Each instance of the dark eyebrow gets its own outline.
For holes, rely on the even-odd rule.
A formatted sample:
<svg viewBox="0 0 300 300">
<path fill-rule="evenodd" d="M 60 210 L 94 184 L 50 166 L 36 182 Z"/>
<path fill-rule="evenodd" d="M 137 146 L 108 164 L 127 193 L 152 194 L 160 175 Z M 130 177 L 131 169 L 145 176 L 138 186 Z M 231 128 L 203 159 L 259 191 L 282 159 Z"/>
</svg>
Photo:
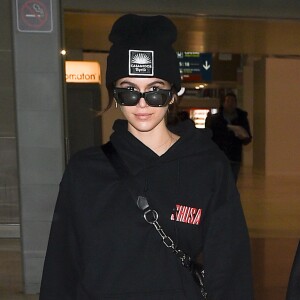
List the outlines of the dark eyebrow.
<svg viewBox="0 0 300 300">
<path fill-rule="evenodd" d="M 123 81 L 122 81 L 118 84 L 122 85 L 123 84 L 128 84 L 134 86 L 135 86 L 135 84 L 129 81 L 125 80 Z"/>
<path fill-rule="evenodd" d="M 147 84 L 147 88 L 151 87 L 155 85 L 165 85 L 166 83 L 165 81 L 161 80 L 157 79 L 159 80 L 156 80 Z M 124 80 L 120 82 L 119 83 L 120 86 L 125 84 L 131 86 L 135 88 L 139 88 L 137 87 L 139 86 L 127 79 L 125 80 Z"/>
<path fill-rule="evenodd" d="M 161 80 L 157 80 L 155 81 L 150 83 L 148 86 L 151 86 L 156 84 L 160 84 L 164 85 L 165 83 L 165 82 Z"/>
</svg>

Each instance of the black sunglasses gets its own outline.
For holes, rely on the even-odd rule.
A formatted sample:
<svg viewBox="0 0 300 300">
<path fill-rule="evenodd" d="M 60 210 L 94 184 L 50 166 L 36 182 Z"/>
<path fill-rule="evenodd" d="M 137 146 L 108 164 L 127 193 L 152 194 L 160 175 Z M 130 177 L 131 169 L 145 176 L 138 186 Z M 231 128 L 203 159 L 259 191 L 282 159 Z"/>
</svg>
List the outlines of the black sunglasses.
<svg viewBox="0 0 300 300">
<path fill-rule="evenodd" d="M 173 96 L 171 90 L 158 89 L 156 90 L 142 93 L 131 88 L 114 88 L 113 91 L 113 95 L 116 100 L 120 105 L 125 106 L 133 106 L 137 105 L 141 98 L 144 98 L 147 104 L 152 107 L 160 107 L 165 106 L 171 101 Z"/>
</svg>

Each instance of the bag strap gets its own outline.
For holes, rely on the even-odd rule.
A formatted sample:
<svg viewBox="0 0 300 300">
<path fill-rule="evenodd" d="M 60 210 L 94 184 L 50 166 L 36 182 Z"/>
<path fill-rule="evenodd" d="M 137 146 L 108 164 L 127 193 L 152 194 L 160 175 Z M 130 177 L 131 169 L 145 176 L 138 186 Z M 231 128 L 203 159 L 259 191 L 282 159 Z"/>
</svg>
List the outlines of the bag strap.
<svg viewBox="0 0 300 300">
<path fill-rule="evenodd" d="M 130 173 L 127 167 L 123 161 L 120 157 L 115 148 L 111 142 L 107 142 L 107 143 L 102 145 L 101 147 L 106 156 L 117 172 L 120 178 L 126 178 L 126 176 L 130 175 Z"/>
<path fill-rule="evenodd" d="M 143 213 L 144 218 L 147 223 L 154 226 L 154 227 L 162 239 L 163 244 L 168 248 L 170 248 L 174 254 L 178 257 L 182 265 L 190 271 L 193 275 L 195 279 L 200 286 L 202 295 L 206 300 L 207 296 L 204 285 L 204 271 L 202 267 L 200 271 L 196 270 L 196 264 L 192 261 L 190 256 L 183 251 L 178 249 L 171 237 L 166 234 L 161 226 L 158 221 L 158 215 L 157 211 L 151 208 L 146 197 L 136 194 L 136 190 L 132 176 L 129 171 L 127 167 L 119 155 L 117 151 L 111 142 L 109 142 L 101 146 L 103 151 L 110 162 L 118 174 L 121 179 L 125 179 L 127 184 L 126 186 L 128 190 L 135 200 L 138 207 Z"/>
<path fill-rule="evenodd" d="M 111 142 L 110 141 L 102 145 L 101 147 L 104 153 L 119 176 L 120 179 L 124 180 L 125 186 L 135 201 L 136 204 L 139 197 L 140 197 L 137 191 L 136 185 L 132 175 L 124 162 L 119 155 L 117 151 Z"/>
</svg>

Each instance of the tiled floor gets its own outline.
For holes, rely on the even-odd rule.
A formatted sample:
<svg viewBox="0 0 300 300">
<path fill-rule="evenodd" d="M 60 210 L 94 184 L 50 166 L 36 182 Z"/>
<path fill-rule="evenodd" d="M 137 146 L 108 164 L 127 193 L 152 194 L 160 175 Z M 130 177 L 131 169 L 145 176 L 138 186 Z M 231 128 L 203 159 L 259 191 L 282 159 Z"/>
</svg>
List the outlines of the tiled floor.
<svg viewBox="0 0 300 300">
<path fill-rule="evenodd" d="M 299 176 L 265 176 L 253 173 L 244 168 L 238 182 L 238 186 L 248 226 L 252 244 L 253 267 L 255 294 L 255 300 L 284 300 L 289 277 L 290 270 L 300 235 L 300 180 Z"/>
<path fill-rule="evenodd" d="M 238 186 L 240 193 L 250 234 L 252 247 L 253 267 L 255 294 L 255 300 L 284 300 L 291 266 L 300 235 L 300 177 L 284 177 L 270 176 L 266 177 L 258 174 L 254 174 L 244 169 L 239 179 Z M 0 239 L 0 300 L 38 300 L 38 295 L 22 295 L 22 288 L 20 244 L 18 239 Z"/>
</svg>

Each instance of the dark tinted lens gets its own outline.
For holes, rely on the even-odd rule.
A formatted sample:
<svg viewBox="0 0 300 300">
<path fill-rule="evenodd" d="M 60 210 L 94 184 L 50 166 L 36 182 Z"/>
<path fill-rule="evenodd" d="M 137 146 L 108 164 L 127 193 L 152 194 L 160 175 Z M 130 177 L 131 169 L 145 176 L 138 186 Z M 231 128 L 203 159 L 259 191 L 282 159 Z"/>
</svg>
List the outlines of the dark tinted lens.
<svg viewBox="0 0 300 300">
<path fill-rule="evenodd" d="M 149 92 L 145 93 L 145 99 L 148 105 L 151 106 L 157 107 L 164 106 L 172 99 L 171 92 L 168 90 L 159 90 L 157 91 Z"/>
<path fill-rule="evenodd" d="M 135 106 L 138 102 L 140 98 L 140 93 L 136 91 L 131 91 L 127 89 L 123 89 L 119 88 L 121 89 L 115 89 L 114 94 L 115 98 L 120 105 L 131 106 Z"/>
<path fill-rule="evenodd" d="M 133 91 L 125 88 L 115 88 L 113 92 L 114 92 L 114 96 L 116 100 L 120 105 L 129 106 L 136 106 L 139 101 L 141 97 L 144 97 L 146 102 L 149 106 L 158 107 L 164 106 L 168 104 L 168 103 L 172 98 L 172 94 L 170 90 L 160 90 L 147 92 L 143 93 L 143 94 L 137 91 Z"/>
</svg>

